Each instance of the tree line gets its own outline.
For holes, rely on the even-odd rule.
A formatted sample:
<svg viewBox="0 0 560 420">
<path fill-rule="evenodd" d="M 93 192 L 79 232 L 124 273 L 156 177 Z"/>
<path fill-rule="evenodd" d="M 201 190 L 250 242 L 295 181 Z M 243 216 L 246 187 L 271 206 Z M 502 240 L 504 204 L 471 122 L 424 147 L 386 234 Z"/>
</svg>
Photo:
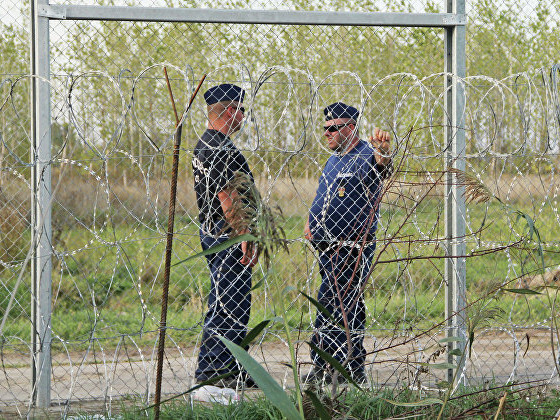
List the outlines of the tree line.
<svg viewBox="0 0 560 420">
<path fill-rule="evenodd" d="M 299 151 L 310 158 L 292 159 L 292 169 L 301 174 L 323 158 L 324 149 L 320 143 L 321 110 L 324 105 L 340 99 L 350 103 L 364 104 L 364 91 L 375 88 L 364 109 L 363 130 L 367 132 L 377 125 L 389 126 L 403 134 L 413 125 L 421 126 L 435 122 L 434 116 L 416 115 L 422 104 L 413 91 L 399 104 L 412 80 L 404 76 L 389 78 L 379 85 L 374 84 L 389 74 L 410 73 L 422 77 L 443 71 L 444 57 L 443 42 L 444 30 L 435 28 L 379 28 L 332 26 L 299 26 L 96 22 L 77 21 L 69 25 L 53 25 L 58 34 L 51 44 L 51 70 L 54 85 L 61 86 L 53 95 L 53 115 L 72 85 L 73 108 L 55 115 L 52 131 L 54 150 L 72 144 L 71 157 L 75 159 L 96 159 L 114 147 L 114 142 L 141 160 L 168 148 L 173 119 L 161 69 L 150 70 L 136 86 L 133 101 L 129 102 L 135 75 L 155 63 L 167 62 L 182 68 L 191 66 L 193 80 L 209 72 L 208 85 L 225 80 L 237 81 L 254 88 L 259 75 L 270 66 L 303 70 L 299 73 L 288 70 L 277 72 L 263 83 L 252 103 L 253 119 L 242 141 L 250 151 L 258 146 L 254 164 L 263 168 L 278 165 L 277 153 Z M 515 73 L 552 65 L 557 60 L 560 47 L 560 30 L 557 23 L 560 1 L 537 2 L 530 13 L 511 0 L 478 0 L 468 5 L 467 44 L 467 74 L 499 79 Z M 481 104 L 486 111 L 473 114 L 469 142 L 470 152 L 484 149 L 480 143 L 491 142 L 497 154 L 518 150 L 513 146 L 520 141 L 518 108 L 525 98 L 511 94 L 506 96 L 508 111 L 500 115 L 490 102 L 504 100 L 491 95 Z M 28 120 L 28 82 L 18 84 L 0 114 L 2 132 L 1 161 L 6 163 L 10 153 L 28 161 L 29 141 L 20 125 Z M 0 52 L 3 98 L 9 94 L 8 80 L 29 72 L 29 35 L 22 26 L 0 24 Z M 186 148 L 192 147 L 204 125 L 203 103 L 199 97 L 184 135 Z M 344 2 L 336 0 L 313 3 L 291 0 L 287 6 L 296 10 L 342 10 Z M 383 11 L 413 11 L 409 2 L 360 2 L 360 10 Z M 176 71 L 172 78 L 178 103 L 185 103 L 187 95 L 183 75 Z M 541 151 L 547 124 L 535 124 L 536 151 Z M 433 141 L 433 130 L 417 133 L 416 140 L 428 148 Z M 310 92 L 308 73 L 317 82 L 339 71 L 352 72 L 329 77 L 317 90 Z M 195 0 L 176 0 L 172 5 L 178 7 L 205 7 Z M 225 0 L 220 3 L 221 8 L 245 8 L 245 1 Z M 439 2 L 430 1 L 425 4 L 425 12 L 442 12 Z M 434 95 L 440 95 L 443 78 L 433 78 Z M 121 126 L 122 109 L 128 103 L 135 103 Z M 102 71 L 113 77 L 117 83 L 100 74 L 87 72 Z M 477 99 L 477 89 L 472 89 L 472 99 Z M 364 84 L 358 87 L 354 74 Z M 89 74 L 76 82 L 75 76 Z"/>
</svg>

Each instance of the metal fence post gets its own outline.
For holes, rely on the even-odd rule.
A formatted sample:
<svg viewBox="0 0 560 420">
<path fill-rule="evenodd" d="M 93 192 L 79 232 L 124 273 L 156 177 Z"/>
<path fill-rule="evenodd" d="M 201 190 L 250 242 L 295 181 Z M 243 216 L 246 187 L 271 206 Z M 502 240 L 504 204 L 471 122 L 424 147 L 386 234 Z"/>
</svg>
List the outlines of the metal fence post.
<svg viewBox="0 0 560 420">
<path fill-rule="evenodd" d="M 464 311 L 466 299 L 466 261 L 464 256 L 466 252 L 465 234 L 466 230 L 466 206 L 464 196 L 464 186 L 458 185 L 455 175 L 448 173 L 446 177 L 445 203 L 446 235 L 447 240 L 446 249 L 448 257 L 445 261 L 446 295 L 445 315 L 447 319 L 447 336 L 465 338 L 465 315 Z M 446 119 L 444 123 L 447 146 L 445 160 L 446 167 L 451 167 L 465 171 L 465 136 L 464 123 L 465 97 L 464 86 L 460 80 L 466 76 L 466 27 L 458 25 L 453 27 L 445 29 L 445 71 L 449 74 L 445 75 L 446 92 L 445 99 Z M 454 349 L 459 349 L 462 353 L 465 348 L 465 342 L 449 342 L 448 346 L 448 362 L 457 365 L 458 375 L 454 379 L 458 381 L 464 366 L 464 358 L 449 354 Z M 447 13 L 465 14 L 465 0 L 447 0 Z M 449 382 L 453 382 L 454 376 L 454 370 L 449 368 L 447 378 Z"/>
<path fill-rule="evenodd" d="M 51 312 L 52 280 L 51 276 L 52 262 L 51 193 L 51 134 L 50 85 L 45 81 L 50 79 L 49 46 L 49 19 L 39 13 L 42 7 L 48 6 L 48 0 L 33 0 L 31 10 L 31 29 L 32 33 L 31 52 L 31 68 L 33 76 L 31 86 L 32 144 L 30 154 L 30 160 L 32 164 L 32 244 L 34 251 L 31 270 L 32 283 L 31 309 L 32 313 L 32 398 L 36 407 L 45 409 L 51 405 Z"/>
</svg>

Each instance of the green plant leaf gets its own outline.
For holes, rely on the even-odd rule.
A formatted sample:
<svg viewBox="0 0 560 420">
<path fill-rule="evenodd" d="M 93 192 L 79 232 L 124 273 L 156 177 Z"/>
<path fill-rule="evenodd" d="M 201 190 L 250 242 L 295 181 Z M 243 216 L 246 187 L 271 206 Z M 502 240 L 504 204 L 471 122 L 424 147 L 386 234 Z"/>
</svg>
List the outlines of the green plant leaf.
<svg viewBox="0 0 560 420">
<path fill-rule="evenodd" d="M 428 398 L 426 399 L 414 402 L 402 402 L 385 399 L 382 399 L 385 401 L 391 404 L 396 406 L 411 407 L 425 406 L 429 405 L 438 404 L 443 404 L 443 401 L 439 399 L 435 398 Z"/>
<path fill-rule="evenodd" d="M 345 378 L 349 381 L 355 386 L 359 389 L 362 390 L 362 389 L 353 379 L 350 374 L 342 365 L 342 364 L 331 355 L 318 347 L 312 342 L 308 342 L 309 346 L 322 358 L 326 361 L 334 368 Z"/>
<path fill-rule="evenodd" d="M 532 240 L 534 234 L 536 236 L 536 240 L 538 244 L 536 250 L 537 254 L 540 258 L 541 266 L 539 270 L 543 274 L 545 270 L 544 255 L 541 238 L 539 230 L 535 226 L 534 220 L 528 215 L 516 209 L 515 213 L 517 214 L 516 223 L 522 218 L 526 221 L 527 226 L 526 227 L 529 236 L 529 240 Z"/>
<path fill-rule="evenodd" d="M 503 288 L 502 290 L 513 293 L 519 294 L 536 295 L 541 294 L 541 293 L 534 290 L 523 288 L 513 288 L 511 289 L 507 288 Z"/>
<path fill-rule="evenodd" d="M 262 277 L 260 281 L 251 288 L 251 291 L 253 291 L 257 289 L 263 285 L 264 283 L 265 278 L 263 276 L 263 279 Z"/>
<path fill-rule="evenodd" d="M 315 408 L 319 418 L 322 420 L 331 420 L 332 418 L 328 413 L 324 406 L 316 395 L 315 393 L 310 390 L 305 390 L 304 393 L 309 397 Z"/>
<path fill-rule="evenodd" d="M 448 353 L 450 354 L 448 355 L 458 356 L 462 356 L 463 353 L 462 352 L 460 349 L 454 349 Z"/>
<path fill-rule="evenodd" d="M 219 337 L 221 340 L 258 385 L 270 402 L 289 420 L 301 420 L 302 418 L 300 414 L 292 403 L 290 398 L 282 388 L 262 366 L 254 359 L 241 347 L 223 337 Z"/>
<path fill-rule="evenodd" d="M 436 386 L 439 388 L 449 388 L 451 387 L 451 383 L 447 381 L 440 381 L 436 383 Z"/>
<path fill-rule="evenodd" d="M 285 295 L 293 291 L 298 290 L 293 286 L 286 286 L 282 291 L 282 295 Z"/>
<path fill-rule="evenodd" d="M 260 333 L 271 321 L 270 318 L 269 320 L 265 320 L 261 322 L 248 332 L 247 334 L 240 344 L 240 347 L 244 348 L 251 344 L 251 343 Z"/>
<path fill-rule="evenodd" d="M 241 242 L 248 241 L 256 241 L 258 238 L 250 234 L 244 234 L 227 240 L 223 242 L 196 254 L 178 262 L 171 266 L 174 266 L 185 263 L 191 260 L 204 256 L 223 251 L 232 246 Z"/>
<path fill-rule="evenodd" d="M 424 362 L 417 362 L 416 364 L 423 366 L 429 367 L 435 369 L 455 369 L 457 366 L 453 364 L 449 363 L 438 363 L 432 364 Z"/>
<path fill-rule="evenodd" d="M 457 368 L 457 366 L 451 363 L 439 363 L 435 364 L 432 364 L 429 366 L 435 369 L 453 369 Z"/>
<path fill-rule="evenodd" d="M 318 310 L 332 322 L 336 325 L 340 327 L 341 329 L 345 328 L 339 324 L 334 318 L 332 314 L 328 311 L 326 307 L 312 297 L 306 294 L 300 290 L 300 293 L 310 301 Z"/>
</svg>

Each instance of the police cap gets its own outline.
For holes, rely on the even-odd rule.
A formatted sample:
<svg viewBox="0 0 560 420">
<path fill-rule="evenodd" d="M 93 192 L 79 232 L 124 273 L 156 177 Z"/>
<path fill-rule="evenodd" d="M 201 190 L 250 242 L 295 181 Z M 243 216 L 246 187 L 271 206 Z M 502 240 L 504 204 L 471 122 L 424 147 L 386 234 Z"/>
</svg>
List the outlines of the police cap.
<svg viewBox="0 0 560 420">
<path fill-rule="evenodd" d="M 204 94 L 204 98 L 207 105 L 211 105 L 223 101 L 233 101 L 242 102 L 245 94 L 244 90 L 238 86 L 231 84 L 221 84 L 208 89 Z"/>
<path fill-rule="evenodd" d="M 326 121 L 334 119 L 343 118 L 348 118 L 352 119 L 356 121 L 358 119 L 359 113 L 358 109 L 352 106 L 347 105 L 341 102 L 337 102 L 327 106 L 324 110 L 325 117 Z"/>
</svg>

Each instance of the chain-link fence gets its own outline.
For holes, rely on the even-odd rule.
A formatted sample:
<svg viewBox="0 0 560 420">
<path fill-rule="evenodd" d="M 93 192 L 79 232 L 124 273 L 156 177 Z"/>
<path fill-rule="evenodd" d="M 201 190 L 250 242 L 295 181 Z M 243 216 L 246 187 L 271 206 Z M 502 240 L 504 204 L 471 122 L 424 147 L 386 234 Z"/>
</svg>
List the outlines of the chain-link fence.
<svg viewBox="0 0 560 420">
<path fill-rule="evenodd" d="M 383 183 L 372 272 L 365 287 L 367 375 L 375 387 L 398 383 L 431 389 L 446 377 L 439 363 L 446 361 L 444 338 L 445 304 L 445 136 L 443 29 L 373 27 L 52 21 L 50 27 L 52 118 L 52 334 L 52 400 L 65 411 L 94 401 L 109 408 L 116 397 L 133 396 L 148 402 L 154 390 L 157 341 L 175 122 L 161 63 L 166 63 L 178 109 L 183 109 L 198 78 L 208 72 L 203 91 L 219 83 L 233 83 L 246 89 L 244 124 L 232 139 L 247 159 L 264 202 L 282 209 L 283 219 L 276 221 L 284 229 L 288 247 L 275 252 L 269 269 L 262 262 L 254 268 L 249 329 L 265 319 L 283 316 L 292 330 L 288 337 L 279 323 L 268 324 L 249 351 L 283 384 L 292 385 L 288 341 L 294 342 L 302 374 L 311 368 L 309 349 L 317 308 L 298 291 L 316 298 L 320 286 L 319 255 L 304 238 L 303 231 L 323 167 L 333 154 L 325 142 L 323 107 L 340 100 L 360 110 L 358 129 L 364 140 L 379 126 L 393 133 L 394 175 Z M 462 81 L 466 92 L 466 171 L 462 183 L 472 195 L 467 207 L 467 279 L 468 323 L 477 333 L 463 376 L 470 383 L 557 379 L 557 338 L 552 328 L 554 296 L 541 287 L 558 281 L 560 223 L 557 176 L 559 139 L 558 69 L 549 61 L 558 48 L 557 7 L 553 4 L 479 1 L 469 6 L 467 30 L 468 78 Z M 28 8 L 7 2 L 2 4 L 1 59 L 0 285 L 2 381 L 0 402 L 25 414 L 31 405 L 33 347 L 31 343 L 33 288 L 30 278 L 32 165 L 29 115 Z M 176 395 L 192 387 L 210 288 L 209 271 L 203 256 L 171 268 L 163 392 Z M 205 101 L 199 94 L 184 121 L 172 260 L 179 261 L 200 252 L 199 222 L 191 163 L 194 148 L 209 122 Z M 405 2 L 398 4 L 362 3 L 356 11 L 442 12 L 442 3 Z M 311 9 L 310 4 L 222 2 L 211 7 L 292 10 Z M 343 2 L 320 3 L 312 10 L 346 10 Z M 141 6 L 169 6 L 148 1 Z M 502 288 L 526 290 L 515 294 Z M 187 2 L 174 6 L 195 7 Z"/>
</svg>

